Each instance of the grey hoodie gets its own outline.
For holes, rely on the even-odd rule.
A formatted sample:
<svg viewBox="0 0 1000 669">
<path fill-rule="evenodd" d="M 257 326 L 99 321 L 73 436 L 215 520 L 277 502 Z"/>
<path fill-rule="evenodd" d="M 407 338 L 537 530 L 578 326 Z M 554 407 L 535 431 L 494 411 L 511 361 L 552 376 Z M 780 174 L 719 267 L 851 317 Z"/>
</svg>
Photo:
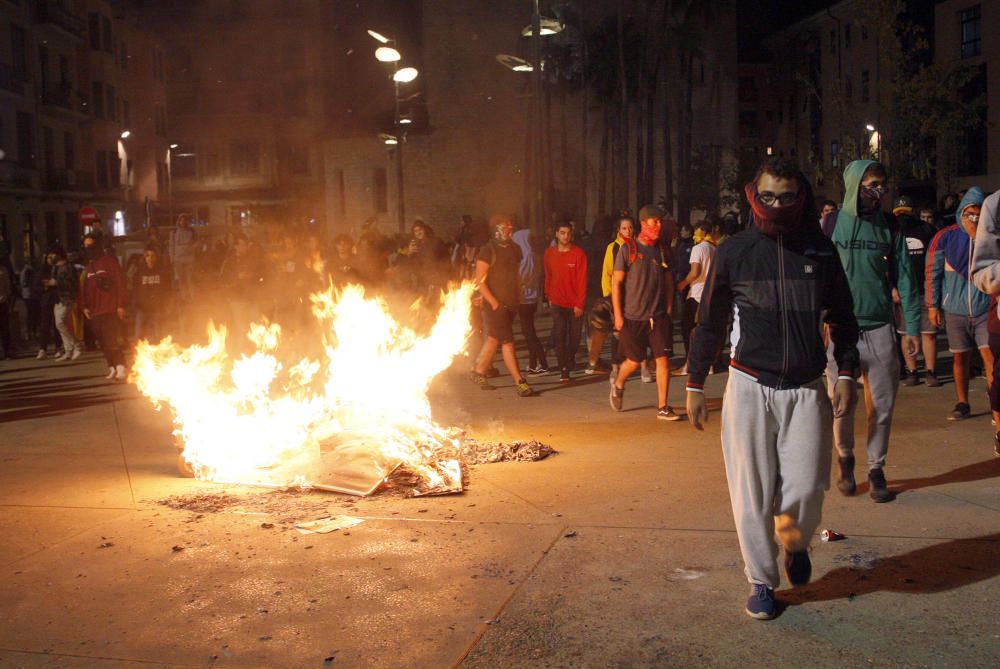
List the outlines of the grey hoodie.
<svg viewBox="0 0 1000 669">
<path fill-rule="evenodd" d="M 972 281 L 977 288 L 988 295 L 994 296 L 1000 294 L 1000 190 L 985 199 L 982 205 L 980 218 L 975 239 L 972 264 Z"/>
</svg>

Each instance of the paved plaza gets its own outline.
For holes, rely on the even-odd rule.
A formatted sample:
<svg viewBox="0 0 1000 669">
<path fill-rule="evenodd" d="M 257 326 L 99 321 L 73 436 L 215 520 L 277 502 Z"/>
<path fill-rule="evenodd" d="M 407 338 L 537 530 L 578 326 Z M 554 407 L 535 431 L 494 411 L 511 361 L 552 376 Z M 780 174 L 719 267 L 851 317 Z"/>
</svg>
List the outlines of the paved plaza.
<svg viewBox="0 0 1000 669">
<path fill-rule="evenodd" d="M 887 470 L 897 501 L 876 506 L 862 484 L 858 497 L 827 496 L 823 525 L 848 535 L 845 541 L 813 544 L 814 583 L 795 591 L 777 591 L 786 607 L 774 622 L 755 622 L 741 612 L 747 592 L 729 503 L 715 412 L 705 433 L 655 419 L 654 386 L 629 382 L 621 415 L 607 407 L 607 376 L 575 378 L 568 386 L 549 375 L 534 384 L 541 396 L 520 400 L 506 375 L 494 380 L 499 390 L 483 393 L 468 383 L 464 358 L 434 383 L 431 396 L 439 423 L 464 427 L 481 439 L 540 439 L 560 452 L 541 462 L 474 466 L 468 490 L 462 495 L 412 499 L 387 494 L 361 499 L 326 493 L 278 493 L 178 478 L 168 415 L 156 412 L 132 385 L 109 385 L 100 355 L 91 352 L 73 363 L 10 360 L 0 366 L 0 576 L 0 667 L 611 667 L 760 666 L 995 667 L 1000 653 L 1000 459 L 992 454 L 992 433 L 982 379 L 973 381 L 973 419 L 948 423 L 954 386 L 901 388 Z M 359 516 L 363 524 L 331 534 L 299 534 L 292 525 L 332 514 Z M 706 392 L 717 409 L 726 376 L 711 376 Z M 683 405 L 683 382 L 675 378 L 669 397 L 676 408 Z"/>
</svg>

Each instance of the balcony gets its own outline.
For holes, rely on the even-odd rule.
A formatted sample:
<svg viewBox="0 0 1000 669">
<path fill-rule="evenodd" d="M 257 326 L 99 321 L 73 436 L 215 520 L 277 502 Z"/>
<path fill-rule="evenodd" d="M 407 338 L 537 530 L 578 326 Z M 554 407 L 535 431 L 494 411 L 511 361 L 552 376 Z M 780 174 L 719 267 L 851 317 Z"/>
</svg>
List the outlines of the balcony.
<svg viewBox="0 0 1000 669">
<path fill-rule="evenodd" d="M 67 83 L 51 85 L 45 87 L 42 92 L 42 104 L 48 107 L 52 107 L 78 114 L 86 115 L 88 112 L 86 102 L 79 93 L 73 90 L 72 86 Z"/>
<path fill-rule="evenodd" d="M 24 167 L 11 160 L 0 160 L 0 190 L 5 188 L 28 189 L 32 187 L 32 175 L 35 170 L 31 168 Z"/>
<path fill-rule="evenodd" d="M 91 173 L 77 171 L 70 169 L 51 169 L 46 172 L 45 186 L 47 190 L 54 191 L 73 191 L 86 192 L 93 191 L 94 187 L 94 179 Z"/>
<path fill-rule="evenodd" d="M 59 0 L 39 0 L 36 4 L 36 19 L 39 24 L 50 24 L 75 37 L 82 39 L 83 23 L 82 19 L 69 10 L 65 8 Z"/>
<path fill-rule="evenodd" d="M 0 62 L 0 90 L 6 91 L 20 95 L 24 94 L 24 86 L 23 75 L 16 73 L 10 65 L 6 63 Z"/>
</svg>

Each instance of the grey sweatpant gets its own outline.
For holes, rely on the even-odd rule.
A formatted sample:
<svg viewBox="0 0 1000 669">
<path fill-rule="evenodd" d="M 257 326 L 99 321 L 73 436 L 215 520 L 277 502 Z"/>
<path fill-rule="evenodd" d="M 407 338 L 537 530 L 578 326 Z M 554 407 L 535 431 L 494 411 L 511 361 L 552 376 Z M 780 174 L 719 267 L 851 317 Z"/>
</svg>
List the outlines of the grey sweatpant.
<svg viewBox="0 0 1000 669">
<path fill-rule="evenodd" d="M 797 389 L 778 390 L 764 386 L 742 374 L 731 370 L 722 408 L 722 443 L 732 508 L 747 578 L 751 582 L 775 588 L 779 585 L 775 532 L 787 552 L 806 549 L 820 522 L 824 492 L 830 485 L 832 408 L 821 378 Z"/>
<path fill-rule="evenodd" d="M 893 410 L 899 383 L 900 368 L 893 325 L 886 325 L 879 328 L 861 331 L 857 346 L 860 356 L 860 370 L 864 385 L 864 397 L 868 415 L 867 430 L 868 469 L 879 469 L 884 466 L 888 448 Z M 840 457 L 852 455 L 854 448 L 854 414 L 858 402 L 855 402 L 844 417 L 834 419 L 834 444 Z M 831 395 L 837 378 L 838 368 L 832 356 L 832 342 L 827 350 L 828 360 L 827 373 L 828 391 Z"/>
</svg>

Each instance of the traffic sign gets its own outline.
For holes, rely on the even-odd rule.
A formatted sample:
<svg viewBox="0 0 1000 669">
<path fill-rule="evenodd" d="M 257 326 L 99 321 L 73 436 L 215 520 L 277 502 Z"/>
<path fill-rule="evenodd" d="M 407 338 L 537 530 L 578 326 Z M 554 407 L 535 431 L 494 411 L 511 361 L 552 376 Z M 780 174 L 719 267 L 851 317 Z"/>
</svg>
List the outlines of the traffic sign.
<svg viewBox="0 0 1000 669">
<path fill-rule="evenodd" d="M 78 216 L 80 223 L 85 226 L 89 226 L 100 220 L 100 217 L 98 211 L 92 207 L 87 206 L 80 209 Z"/>
</svg>

